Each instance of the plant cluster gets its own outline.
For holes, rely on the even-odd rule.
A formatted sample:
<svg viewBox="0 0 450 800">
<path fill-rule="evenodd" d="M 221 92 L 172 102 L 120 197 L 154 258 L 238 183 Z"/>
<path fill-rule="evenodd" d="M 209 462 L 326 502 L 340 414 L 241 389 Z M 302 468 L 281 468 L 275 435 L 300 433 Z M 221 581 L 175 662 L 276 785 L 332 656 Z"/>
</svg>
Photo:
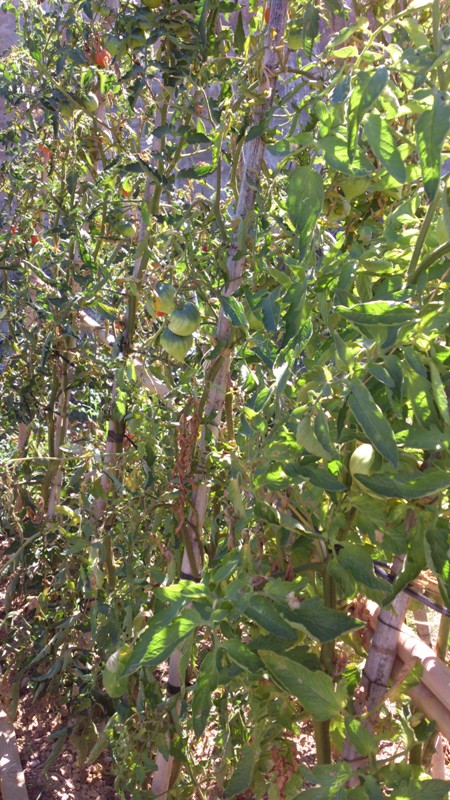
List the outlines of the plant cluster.
<svg viewBox="0 0 450 800">
<path fill-rule="evenodd" d="M 450 425 L 448 131 L 450 23 L 438 0 L 360 4 L 292 0 L 285 30 L 287 0 L 251 0 L 247 9 L 232 0 L 81 2 L 29 1 L 4 7 L 17 15 L 20 40 L 0 65 L 0 91 L 8 106 L 9 123 L 1 135 L 1 306 L 2 528 L 7 543 L 4 570 L 10 576 L 5 623 L 10 633 L 1 654 L 10 682 L 26 679 L 37 692 L 60 692 L 74 722 L 59 734 L 55 755 L 69 737 L 90 761 L 110 746 L 119 797 L 151 798 L 151 775 L 159 758 L 175 758 L 172 797 L 187 798 L 215 783 L 219 797 L 358 799 L 444 797 L 449 783 L 427 779 L 426 746 L 435 725 L 415 712 L 401 683 L 372 725 L 356 714 L 354 700 L 365 658 L 360 625 L 349 611 L 357 596 L 369 597 L 385 607 L 425 568 L 435 575 L 444 604 L 450 606 L 448 508 Z M 294 743 L 304 724 L 314 726 L 318 765 L 307 769 Z M 366 761 L 351 789 L 352 765 L 340 758 L 346 739 Z M 374 574 L 373 561 L 391 564 L 401 554 L 404 562 L 392 585 Z M 375 761 L 381 739 L 396 740 L 401 758 Z M 36 598 L 32 618 L 15 613 L 14 595 Z M 203 761 L 198 755 L 198 741 L 206 731 L 214 746 Z M 249 149 L 261 155 L 259 174 L 248 174 Z M 175 653 L 182 685 L 170 683 Z M 229 263 L 245 265 L 236 279 Z M 277 68 L 266 66 L 271 47 Z M 168 689 L 165 663 L 172 656 Z"/>
</svg>

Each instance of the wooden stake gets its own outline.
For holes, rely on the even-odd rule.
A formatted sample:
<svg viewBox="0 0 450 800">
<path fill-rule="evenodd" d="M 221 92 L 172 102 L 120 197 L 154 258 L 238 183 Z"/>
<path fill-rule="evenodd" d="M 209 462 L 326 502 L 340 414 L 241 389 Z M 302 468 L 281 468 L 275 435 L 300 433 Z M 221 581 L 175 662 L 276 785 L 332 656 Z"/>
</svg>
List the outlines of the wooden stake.
<svg viewBox="0 0 450 800">
<path fill-rule="evenodd" d="M 4 710 L 0 707 L 0 787 L 3 800 L 29 800 L 25 782 L 25 778 L 20 759 L 16 737 L 13 726 L 8 716 Z"/>
</svg>

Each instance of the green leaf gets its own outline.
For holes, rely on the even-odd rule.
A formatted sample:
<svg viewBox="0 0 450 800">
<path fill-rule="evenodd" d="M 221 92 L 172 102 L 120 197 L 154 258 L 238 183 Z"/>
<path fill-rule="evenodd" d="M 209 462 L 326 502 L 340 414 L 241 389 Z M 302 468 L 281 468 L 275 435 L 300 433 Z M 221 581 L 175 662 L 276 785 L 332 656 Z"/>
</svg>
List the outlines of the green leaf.
<svg viewBox="0 0 450 800">
<path fill-rule="evenodd" d="M 324 152 L 327 165 L 332 169 L 354 176 L 366 176 L 374 171 L 373 164 L 363 155 L 357 154 L 350 160 L 348 151 L 347 140 L 341 132 L 336 135 L 328 135 L 318 141 Z"/>
<path fill-rule="evenodd" d="M 200 625 L 204 624 L 202 617 L 193 609 L 186 609 L 182 616 L 177 618 L 167 627 L 155 632 L 153 628 L 144 630 L 133 649 L 125 669 L 122 673 L 123 677 L 128 676 L 144 665 L 153 667 L 166 660 L 177 647 Z"/>
<path fill-rule="evenodd" d="M 220 561 L 217 567 L 211 572 L 211 580 L 219 584 L 221 581 L 226 580 L 238 569 L 242 562 L 242 552 L 233 550 L 226 554 Z M 212 565 L 214 567 L 214 561 Z"/>
<path fill-rule="evenodd" d="M 314 466 L 304 464 L 300 462 L 296 464 L 286 464 L 284 468 L 287 475 L 295 479 L 299 482 L 306 478 L 315 486 L 329 492 L 338 492 L 346 490 L 347 486 L 333 475 L 328 469 L 324 469 Z"/>
<path fill-rule="evenodd" d="M 336 309 L 344 318 L 356 324 L 371 325 L 401 325 L 414 319 L 417 315 L 415 310 L 409 305 L 392 301 L 370 301 L 366 303 L 356 304 L 349 307 L 338 305 Z"/>
<path fill-rule="evenodd" d="M 206 727 L 212 703 L 212 693 L 217 687 L 219 681 L 216 659 L 217 654 L 215 650 L 207 654 L 202 662 L 193 691 L 192 704 L 192 719 L 194 732 L 197 737 L 201 736 Z"/>
<path fill-rule="evenodd" d="M 257 652 L 260 650 L 269 650 L 276 653 L 282 654 L 294 662 L 302 664 L 309 669 L 315 670 L 320 669 L 320 662 L 318 656 L 314 653 L 305 645 L 292 646 L 292 642 L 288 642 L 284 639 L 270 635 L 262 635 L 251 641 L 251 649 Z"/>
<path fill-rule="evenodd" d="M 303 706 L 312 716 L 316 721 L 325 721 L 339 715 L 346 702 L 346 690 L 344 685 L 335 691 L 333 680 L 328 674 L 320 671 L 312 671 L 300 664 L 295 663 L 287 657 L 265 650 L 260 650 L 259 654 L 271 677 L 278 686 L 297 698 Z"/>
<path fill-rule="evenodd" d="M 323 180 L 320 174 L 311 167 L 299 167 L 292 174 L 289 180 L 287 191 L 287 206 L 289 215 L 300 237 L 301 246 L 304 250 L 313 231 L 322 209 L 324 196 Z"/>
<path fill-rule="evenodd" d="M 402 184 L 406 182 L 406 170 L 400 154 L 395 142 L 393 134 L 386 120 L 376 113 L 372 113 L 366 122 L 364 129 L 365 135 L 375 155 L 384 167 L 398 182 Z"/>
<path fill-rule="evenodd" d="M 434 399 L 437 407 L 445 423 L 450 424 L 450 417 L 447 394 L 438 367 L 434 361 L 430 359 L 429 364 L 431 381 Z"/>
<path fill-rule="evenodd" d="M 327 417 L 320 407 L 317 411 L 314 423 L 314 431 L 318 440 L 328 454 L 327 460 L 334 459 L 337 457 L 337 453 L 331 441 Z"/>
<path fill-rule="evenodd" d="M 222 649 L 224 649 L 230 659 L 240 667 L 254 673 L 261 669 L 262 665 L 257 655 L 251 650 L 249 646 L 245 644 L 238 639 L 229 639 L 221 644 Z"/>
<path fill-rule="evenodd" d="M 308 784 L 316 784 L 321 788 L 303 789 L 301 793 L 294 798 L 294 800 L 347 800 L 348 794 L 344 787 L 352 773 L 352 766 L 344 762 L 339 762 L 328 765 L 322 765 L 314 767 L 311 769 L 300 763 L 300 771 Z"/>
<path fill-rule="evenodd" d="M 434 401 L 432 384 L 425 378 L 410 370 L 406 366 L 404 373 L 407 395 L 414 413 L 414 417 L 423 427 L 438 426 L 440 421 L 437 412 Z"/>
<path fill-rule="evenodd" d="M 357 585 L 363 584 L 370 590 L 386 594 L 386 584 L 375 575 L 372 560 L 371 553 L 366 545 L 346 543 L 338 553 L 338 561 L 341 566 L 349 572 Z"/>
<path fill-rule="evenodd" d="M 255 474 L 254 483 L 255 488 L 265 487 L 277 491 L 283 489 L 291 483 L 290 479 L 280 466 L 271 466 L 271 467 Z"/>
<path fill-rule="evenodd" d="M 333 640 L 361 627 L 362 623 L 355 621 L 353 617 L 342 612 L 333 610 L 324 605 L 323 601 L 318 598 L 308 598 L 302 602 L 298 609 L 292 609 L 288 607 L 283 608 L 283 617 L 295 628 L 301 630 L 305 630 L 312 636 L 322 643 Z"/>
<path fill-rule="evenodd" d="M 226 316 L 230 321 L 234 327 L 241 328 L 247 331 L 249 326 L 246 316 L 244 306 L 238 299 L 233 296 L 228 297 L 223 294 L 220 299 L 222 307 Z"/>
<path fill-rule="evenodd" d="M 395 382 L 390 374 L 387 369 L 380 364 L 376 363 L 371 363 L 373 364 L 368 365 L 368 370 L 373 377 L 380 382 L 385 385 L 391 388 L 395 388 Z"/>
<path fill-rule="evenodd" d="M 441 149 L 450 125 L 450 109 L 436 92 L 434 98 L 433 107 L 423 112 L 416 125 L 417 146 L 425 190 L 430 200 L 434 198 L 439 186 L 441 163 Z"/>
<path fill-rule="evenodd" d="M 349 100 L 348 121 L 348 153 L 351 161 L 355 154 L 357 139 L 359 130 L 359 126 L 364 115 L 374 104 L 385 87 L 388 80 L 388 70 L 384 67 L 379 67 L 369 78 L 364 72 L 360 72 L 356 77 L 354 86 Z"/>
<path fill-rule="evenodd" d="M 367 757 L 372 754 L 377 754 L 378 750 L 378 743 L 377 739 L 360 720 L 346 718 L 346 729 L 349 740 L 361 756 Z"/>
<path fill-rule="evenodd" d="M 394 800 L 442 800 L 447 797 L 450 790 L 450 781 L 434 779 L 429 779 L 425 778 L 424 780 L 410 780 L 406 786 L 403 782 L 394 792 L 391 796 Z"/>
<path fill-rule="evenodd" d="M 244 49 L 245 41 L 246 37 L 243 22 L 243 16 L 241 11 L 239 11 L 238 18 L 236 22 L 234 37 L 234 47 L 238 53 L 242 53 Z"/>
<path fill-rule="evenodd" d="M 385 497 L 412 500 L 435 495 L 450 486 L 450 473 L 436 468 L 431 468 L 424 471 L 417 470 L 413 472 L 398 472 L 394 474 L 384 474 L 376 473 L 372 476 L 356 475 L 359 482 L 375 493 Z"/>
<path fill-rule="evenodd" d="M 305 7 L 303 18 L 303 31 L 302 29 L 303 46 L 304 52 L 308 59 L 311 57 L 312 49 L 315 40 L 319 32 L 319 12 L 313 3 L 308 3 Z"/>
<path fill-rule="evenodd" d="M 367 387 L 362 383 L 351 381 L 349 385 L 351 390 L 348 401 L 351 410 L 368 439 L 379 453 L 397 468 L 398 464 L 398 455 L 396 442 L 391 428 L 382 412 L 375 402 Z"/>
<path fill-rule="evenodd" d="M 434 450 L 437 448 L 450 448 L 450 427 L 446 426 L 443 431 L 436 426 L 431 425 L 426 429 L 416 424 L 407 430 L 407 432 L 403 431 L 401 436 L 397 436 L 397 441 L 403 441 L 406 446 L 410 448 L 417 448 L 427 450 Z"/>
<path fill-rule="evenodd" d="M 186 580 L 180 580 L 178 583 L 163 587 L 156 588 L 154 592 L 157 597 L 164 601 L 170 601 L 182 599 L 188 602 L 195 599 L 204 599 L 210 597 L 210 592 L 204 584 Z"/>
<path fill-rule="evenodd" d="M 287 639 L 296 639 L 296 634 L 292 627 L 277 610 L 273 602 L 266 597 L 260 594 L 252 594 L 245 610 L 245 615 L 266 630 L 275 635 Z"/>
<path fill-rule="evenodd" d="M 253 743 L 249 743 L 243 746 L 239 754 L 239 759 L 238 764 L 230 780 L 225 788 L 224 795 L 224 800 L 230 800 L 238 795 L 243 793 L 248 789 L 252 782 L 255 768 L 259 759 L 259 749 Z"/>
</svg>

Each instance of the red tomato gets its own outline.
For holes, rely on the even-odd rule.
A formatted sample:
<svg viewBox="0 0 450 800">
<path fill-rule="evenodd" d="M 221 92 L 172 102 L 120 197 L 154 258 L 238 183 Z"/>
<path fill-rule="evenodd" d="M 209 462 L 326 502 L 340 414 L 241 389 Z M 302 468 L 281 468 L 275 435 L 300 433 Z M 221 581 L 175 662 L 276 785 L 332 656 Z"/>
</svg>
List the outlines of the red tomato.
<svg viewBox="0 0 450 800">
<path fill-rule="evenodd" d="M 207 244 L 206 246 L 205 243 L 202 247 L 202 251 L 206 253 L 207 252 L 209 252 L 209 248 Z"/>
<path fill-rule="evenodd" d="M 264 11 L 264 19 L 267 25 L 269 23 L 270 15 L 270 7 L 271 6 L 267 5 Z"/>
<path fill-rule="evenodd" d="M 39 142 L 38 147 L 39 151 L 42 156 L 46 161 L 50 159 L 51 157 L 51 152 L 49 148 L 44 144 Z"/>
<path fill-rule="evenodd" d="M 104 48 L 101 47 L 94 52 L 94 60 L 96 65 L 102 68 L 108 67 L 111 62 L 111 56 L 109 52 Z"/>
<path fill-rule="evenodd" d="M 156 314 L 158 317 L 163 317 L 167 315 L 166 312 L 162 311 L 157 311 Z"/>
<path fill-rule="evenodd" d="M 32 234 L 30 240 L 31 246 L 33 246 L 37 244 L 40 240 L 38 235 L 36 234 Z"/>
<path fill-rule="evenodd" d="M 10 231 L 11 235 L 14 235 L 18 233 L 18 229 L 17 225 L 14 224 L 10 226 Z"/>
</svg>

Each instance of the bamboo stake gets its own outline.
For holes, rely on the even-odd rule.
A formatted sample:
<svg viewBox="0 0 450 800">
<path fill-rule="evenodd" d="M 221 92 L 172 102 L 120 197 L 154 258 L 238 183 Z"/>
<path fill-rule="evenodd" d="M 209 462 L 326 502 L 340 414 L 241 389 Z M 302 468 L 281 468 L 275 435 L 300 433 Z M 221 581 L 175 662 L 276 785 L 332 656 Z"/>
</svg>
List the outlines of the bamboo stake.
<svg viewBox="0 0 450 800">
<path fill-rule="evenodd" d="M 428 688 L 450 713 L 450 668 L 440 660 L 434 651 L 423 642 L 406 626 L 402 625 L 399 630 L 397 648 L 398 655 L 404 663 L 411 664 L 419 661 L 423 668 L 421 683 Z M 366 601 L 366 609 L 368 613 L 368 621 L 372 629 L 376 628 L 379 609 L 373 601 Z"/>
<path fill-rule="evenodd" d="M 414 610 L 413 614 L 417 629 L 417 632 L 420 638 L 429 646 L 431 646 L 431 641 L 430 630 L 428 620 L 427 610 L 421 607 Z"/>
<path fill-rule="evenodd" d="M 257 137 L 247 145 L 245 153 L 246 158 L 233 225 L 233 236 L 227 261 L 228 281 L 223 294 L 230 296 L 237 292 L 242 281 L 246 260 L 246 231 L 252 222 L 259 179 L 263 161 L 265 145 L 262 137 Z M 216 332 L 217 342 L 222 345 L 222 353 L 206 368 L 204 417 L 210 421 L 209 427 L 213 440 L 217 441 L 229 379 L 232 350 L 230 341 L 231 323 L 221 308 Z M 272 106 L 280 63 L 284 50 L 284 36 L 287 20 L 288 0 L 272 0 L 270 7 L 269 29 L 262 69 L 261 92 L 265 94 L 265 101 L 256 108 L 253 118 L 253 125 L 261 124 Z M 192 500 L 192 507 L 186 528 L 186 538 L 180 573 L 182 578 L 198 581 L 202 571 L 203 559 L 202 537 L 209 497 L 209 488 L 204 479 L 204 474 L 200 471 L 196 477 Z M 152 793 L 161 800 L 166 800 L 174 768 L 174 756 L 165 759 L 159 752 L 156 757 L 156 769 L 153 774 Z M 171 691 L 180 691 L 182 682 L 180 671 L 180 648 L 171 655 L 169 663 L 169 678 Z M 208 448 L 207 441 L 207 429 L 204 425 L 200 445 L 199 463 L 203 467 Z"/>
<path fill-rule="evenodd" d="M 441 734 L 435 731 L 430 737 L 423 747 L 423 752 L 422 765 L 425 770 L 430 771 L 433 778 L 438 779 L 445 779 L 445 759 L 442 738 Z M 448 640 L 450 625 L 450 619 L 445 616 L 441 616 L 435 648 L 436 654 L 444 663 L 446 659 Z"/>
<path fill-rule="evenodd" d="M 421 682 L 420 683 L 407 689 L 407 693 L 411 698 L 415 706 L 429 719 L 433 720 L 441 734 L 450 742 L 450 711 L 436 697 L 434 693 Z M 392 679 L 399 683 L 405 678 L 410 668 L 398 655 L 394 662 L 393 670 L 391 675 Z"/>
<path fill-rule="evenodd" d="M 385 697 L 396 654 L 400 631 L 408 607 L 409 599 L 402 591 L 394 599 L 391 605 L 392 611 L 379 610 L 377 623 L 354 704 L 356 716 L 363 717 L 363 722 L 369 730 L 373 729 L 380 705 Z M 367 758 L 362 758 L 357 749 L 347 737 L 342 754 L 342 759 L 350 763 L 355 770 L 364 766 L 367 762 Z"/>
<path fill-rule="evenodd" d="M 28 793 L 26 787 L 25 778 L 21 763 L 15 732 L 12 724 L 8 716 L 4 710 L 0 707 L 0 787 L 3 800 L 29 800 Z"/>
</svg>

